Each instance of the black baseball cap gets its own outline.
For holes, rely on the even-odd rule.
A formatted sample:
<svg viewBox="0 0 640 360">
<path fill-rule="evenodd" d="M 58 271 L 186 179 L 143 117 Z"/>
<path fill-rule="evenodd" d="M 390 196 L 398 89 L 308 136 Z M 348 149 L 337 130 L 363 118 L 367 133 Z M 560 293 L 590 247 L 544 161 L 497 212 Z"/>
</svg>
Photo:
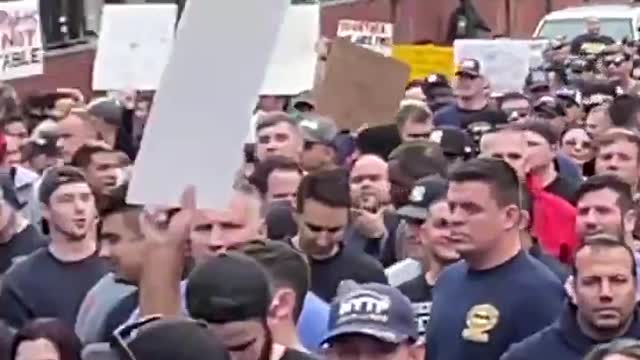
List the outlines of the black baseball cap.
<svg viewBox="0 0 640 360">
<path fill-rule="evenodd" d="M 272 299 L 268 275 L 261 265 L 251 258 L 240 253 L 232 252 L 208 259 L 193 270 L 187 280 L 186 294 L 187 308 L 189 313 L 193 318 L 211 323 L 223 323 L 256 319 L 266 319 Z"/>
<path fill-rule="evenodd" d="M 434 90 L 443 88 L 447 89 L 451 89 L 451 85 L 450 85 L 449 81 L 445 75 L 437 73 L 430 75 L 426 77 L 422 83 L 422 87 L 423 93 L 427 96 Z"/>
<path fill-rule="evenodd" d="M 455 74 L 456 76 L 465 75 L 471 76 L 473 77 L 477 77 L 481 76 L 480 70 L 481 70 L 480 62 L 476 59 L 467 58 L 462 60 L 458 65 L 458 68 Z"/>
<path fill-rule="evenodd" d="M 440 176 L 436 175 L 432 175 L 417 181 L 410 193 L 409 198 L 409 203 L 397 210 L 397 214 L 402 218 L 406 218 L 414 220 L 426 220 L 428 216 L 428 209 L 434 202 L 445 197 L 448 189 L 448 182 Z"/>
<path fill-rule="evenodd" d="M 431 141 L 439 144 L 443 152 L 446 157 L 460 157 L 467 158 L 474 155 L 474 144 L 473 140 L 467 132 L 459 128 L 455 127 L 444 126 L 434 129 L 431 133 L 429 139 Z"/>
<path fill-rule="evenodd" d="M 566 112 L 562 103 L 555 98 L 550 96 L 543 96 L 534 104 L 533 108 L 533 112 L 540 117 L 545 118 L 554 118 L 564 116 L 566 116 Z"/>
<path fill-rule="evenodd" d="M 123 359 L 130 360 L 132 357 L 137 360 L 227 360 L 231 357 L 224 347 L 211 330 L 206 328 L 206 324 L 183 318 L 163 319 L 155 320 L 137 329 L 133 338 L 124 344 L 119 343 L 114 335 L 111 343 L 97 343 L 88 345 L 82 350 L 82 360 L 119 360 Z"/>
<path fill-rule="evenodd" d="M 397 344 L 407 341 L 415 342 L 419 340 L 418 328 L 411 303 L 398 289 L 388 285 L 370 283 L 359 285 L 350 279 L 339 285 L 338 294 L 330 306 L 328 332 L 321 342 L 322 346 L 329 346 L 341 337 L 351 335 L 363 335 L 386 343 Z"/>
</svg>

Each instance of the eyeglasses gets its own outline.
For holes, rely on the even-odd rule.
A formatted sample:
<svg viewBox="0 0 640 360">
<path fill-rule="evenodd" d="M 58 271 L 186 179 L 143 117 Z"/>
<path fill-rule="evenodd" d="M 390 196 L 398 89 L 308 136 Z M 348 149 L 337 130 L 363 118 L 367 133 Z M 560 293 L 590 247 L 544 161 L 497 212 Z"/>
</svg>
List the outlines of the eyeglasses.
<svg viewBox="0 0 640 360">
<path fill-rule="evenodd" d="M 135 338 L 138 335 L 139 331 L 144 331 L 147 326 L 153 323 L 167 319 L 161 315 L 151 315 L 133 323 L 121 327 L 113 333 L 109 342 L 111 348 L 129 360 L 137 360 L 129 345 Z M 208 326 L 205 322 L 188 319 L 179 319 L 179 321 L 194 323 L 203 328 L 207 328 Z"/>
</svg>

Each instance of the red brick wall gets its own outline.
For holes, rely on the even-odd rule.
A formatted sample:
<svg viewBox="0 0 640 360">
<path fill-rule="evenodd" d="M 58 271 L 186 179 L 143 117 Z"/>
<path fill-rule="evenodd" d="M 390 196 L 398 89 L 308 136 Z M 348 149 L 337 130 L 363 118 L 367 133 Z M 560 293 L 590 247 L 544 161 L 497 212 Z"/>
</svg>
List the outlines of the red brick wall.
<svg viewBox="0 0 640 360">
<path fill-rule="evenodd" d="M 80 89 L 87 96 L 91 96 L 91 79 L 93 59 L 95 54 L 94 50 L 90 49 L 86 49 L 81 51 L 70 51 L 63 54 L 54 54 L 45 58 L 44 74 L 32 77 L 7 81 L 15 87 L 19 94 L 23 97 L 27 94 L 37 91 L 53 91 L 57 88 L 62 87 L 71 87 Z"/>
<path fill-rule="evenodd" d="M 438 42 L 443 42 L 446 38 L 449 16 L 459 3 L 457 0 L 399 0 L 395 25 L 395 43 L 410 43 L 415 41 L 428 39 Z M 527 38 L 532 34 L 539 20 L 545 13 L 545 0 L 473 0 L 476 7 L 492 29 L 494 34 L 504 34 L 508 33 L 513 37 Z M 322 29 L 323 35 L 331 37 L 335 36 L 338 21 L 343 18 L 367 20 L 390 21 L 391 17 L 390 0 L 361 0 L 357 3 L 324 7 L 322 13 Z M 557 9 L 582 4 L 584 0 L 552 0 L 552 9 Z M 617 4 L 626 0 L 608 0 Z M 507 2 L 511 10 L 507 14 Z"/>
</svg>

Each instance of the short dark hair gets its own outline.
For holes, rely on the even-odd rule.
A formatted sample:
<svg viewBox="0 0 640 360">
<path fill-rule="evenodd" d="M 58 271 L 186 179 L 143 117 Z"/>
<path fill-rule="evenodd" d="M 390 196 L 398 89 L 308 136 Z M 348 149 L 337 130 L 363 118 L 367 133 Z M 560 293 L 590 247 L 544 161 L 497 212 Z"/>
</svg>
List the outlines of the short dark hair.
<svg viewBox="0 0 640 360">
<path fill-rule="evenodd" d="M 577 270 L 576 261 L 578 253 L 583 249 L 589 247 L 595 247 L 611 249 L 616 248 L 622 248 L 628 253 L 632 263 L 631 270 L 633 277 L 637 278 L 636 260 L 634 250 L 626 243 L 622 237 L 615 236 L 608 234 L 599 234 L 595 235 L 589 236 L 583 240 L 575 251 L 574 262 L 572 268 L 572 273 L 574 276 L 574 282 L 577 278 Z"/>
<path fill-rule="evenodd" d="M 297 128 L 297 122 L 295 118 L 284 112 L 273 112 L 265 115 L 259 118 L 256 125 L 256 132 L 266 128 L 275 126 L 281 123 L 286 123 L 295 128 Z"/>
<path fill-rule="evenodd" d="M 244 245 L 241 249 L 245 254 L 254 259 L 264 267 L 272 281 L 275 288 L 282 287 L 289 287 L 295 291 L 296 295 L 296 302 L 294 310 L 294 321 L 297 321 L 301 313 L 304 300 L 310 286 L 310 268 L 304 256 L 283 242 L 267 240 L 268 241 L 253 241 Z"/>
<path fill-rule="evenodd" d="M 38 197 L 40 202 L 44 204 L 49 204 L 51 196 L 57 189 L 64 185 L 78 183 L 87 183 L 85 176 L 81 170 L 75 167 L 69 166 L 59 166 L 48 169 L 43 175 L 39 189 Z"/>
<path fill-rule="evenodd" d="M 408 104 L 401 107 L 397 114 L 395 118 L 398 128 L 403 128 L 408 121 L 413 122 L 425 124 L 429 122 L 432 119 L 433 115 L 427 108 L 411 104 Z"/>
<path fill-rule="evenodd" d="M 598 191 L 608 189 L 616 193 L 618 196 L 616 203 L 623 215 L 628 211 L 634 208 L 633 196 L 631 186 L 616 175 L 610 174 L 598 174 L 590 177 L 580 185 L 575 195 L 576 203 L 579 203 L 587 194 Z"/>
<path fill-rule="evenodd" d="M 525 132 L 531 132 L 536 134 L 544 138 L 549 144 L 551 146 L 555 145 L 559 141 L 558 137 L 549 123 L 544 121 L 538 120 L 528 120 L 523 123 L 510 125 L 513 129 Z"/>
<path fill-rule="evenodd" d="M 104 152 L 109 153 L 114 153 L 114 150 L 110 149 L 106 145 L 96 144 L 84 144 L 75 152 L 71 160 L 70 165 L 77 167 L 77 168 L 86 169 L 91 163 L 93 155 Z"/>
<path fill-rule="evenodd" d="M 104 197 L 104 200 L 98 209 L 99 213 L 99 220 L 97 226 L 97 233 L 101 235 L 102 231 L 103 221 L 108 217 L 117 214 L 121 214 L 130 212 L 134 212 L 139 215 L 143 210 L 143 206 L 137 205 L 131 205 L 126 202 L 126 195 L 128 187 L 127 183 L 116 188 L 108 195 Z M 139 224 L 136 218 L 136 221 L 131 223 L 130 225 L 132 229 L 137 232 L 141 232 Z"/>
<path fill-rule="evenodd" d="M 329 207 L 342 208 L 351 208 L 349 177 L 348 171 L 342 169 L 334 169 L 315 172 L 307 175 L 302 179 L 298 189 L 296 203 L 297 211 L 301 214 L 304 210 L 305 199 L 313 199 Z"/>
<path fill-rule="evenodd" d="M 28 323 L 17 332 L 13 339 L 11 347 L 11 359 L 15 359 L 20 344 L 26 341 L 34 341 L 40 339 L 45 339 L 49 341 L 54 345 L 58 352 L 61 360 L 81 360 L 82 343 L 72 329 L 59 319 L 49 318 L 39 318 Z"/>
<path fill-rule="evenodd" d="M 468 182 L 475 181 L 484 183 L 490 186 L 493 195 L 498 205 L 503 207 L 511 205 L 515 205 L 520 208 L 520 202 L 521 192 L 520 183 L 516 174 L 512 167 L 502 160 L 490 158 L 478 158 L 470 160 L 452 168 L 448 176 L 450 182 Z"/>
<path fill-rule="evenodd" d="M 296 162 L 285 156 L 276 155 L 269 157 L 263 161 L 256 164 L 253 173 L 249 176 L 248 180 L 252 185 L 256 187 L 263 196 L 268 192 L 268 181 L 269 177 L 273 172 L 278 170 L 283 171 L 288 171 L 297 172 L 301 175 L 304 173 Z"/>
<path fill-rule="evenodd" d="M 629 129 L 633 129 L 636 128 L 635 120 L 635 116 L 638 111 L 640 111 L 640 97 L 630 94 L 623 94 L 615 97 L 608 110 L 612 123 L 616 127 L 621 127 Z"/>
</svg>

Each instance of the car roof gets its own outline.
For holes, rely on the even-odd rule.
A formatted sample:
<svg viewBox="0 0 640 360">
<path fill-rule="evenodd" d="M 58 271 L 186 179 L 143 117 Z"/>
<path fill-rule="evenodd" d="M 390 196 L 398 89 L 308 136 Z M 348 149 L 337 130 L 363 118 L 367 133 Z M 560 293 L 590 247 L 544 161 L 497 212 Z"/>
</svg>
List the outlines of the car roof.
<svg viewBox="0 0 640 360">
<path fill-rule="evenodd" d="M 612 5 L 597 5 L 570 7 L 549 13 L 545 16 L 545 20 L 572 19 L 580 18 L 583 19 L 591 16 L 601 18 L 630 18 L 636 16 L 640 13 L 640 7 L 636 6 L 610 4 Z"/>
</svg>

